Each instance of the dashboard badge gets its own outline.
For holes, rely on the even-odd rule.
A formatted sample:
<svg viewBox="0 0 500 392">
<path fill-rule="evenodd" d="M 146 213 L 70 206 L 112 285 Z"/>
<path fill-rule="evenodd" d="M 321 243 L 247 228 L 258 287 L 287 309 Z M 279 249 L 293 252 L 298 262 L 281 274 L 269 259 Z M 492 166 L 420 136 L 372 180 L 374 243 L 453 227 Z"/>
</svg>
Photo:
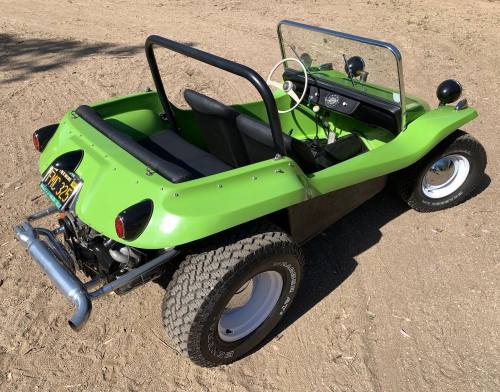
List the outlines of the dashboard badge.
<svg viewBox="0 0 500 392">
<path fill-rule="evenodd" d="M 331 108 L 336 106 L 339 102 L 340 98 L 338 95 L 334 94 L 330 94 L 326 96 L 325 100 L 325 104 L 326 106 Z"/>
</svg>

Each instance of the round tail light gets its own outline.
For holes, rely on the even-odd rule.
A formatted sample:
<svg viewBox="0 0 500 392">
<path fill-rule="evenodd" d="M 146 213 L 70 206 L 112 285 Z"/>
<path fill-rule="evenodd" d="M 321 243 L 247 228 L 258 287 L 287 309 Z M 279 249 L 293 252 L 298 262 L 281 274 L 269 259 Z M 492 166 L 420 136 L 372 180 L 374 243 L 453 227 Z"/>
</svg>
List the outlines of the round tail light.
<svg viewBox="0 0 500 392">
<path fill-rule="evenodd" d="M 122 239 L 130 241 L 136 239 L 144 230 L 148 224 L 152 215 L 153 209 L 153 203 L 151 199 L 146 199 L 138 203 L 127 208 L 119 213 L 115 219 L 115 228 L 117 236 Z"/>
<path fill-rule="evenodd" d="M 42 152 L 58 128 L 59 124 L 53 124 L 41 128 L 36 130 L 33 134 L 32 138 L 34 146 L 37 151 Z"/>
<path fill-rule="evenodd" d="M 118 237 L 124 239 L 125 237 L 125 231 L 124 222 L 122 217 L 118 215 L 115 220 L 115 229 Z"/>
</svg>

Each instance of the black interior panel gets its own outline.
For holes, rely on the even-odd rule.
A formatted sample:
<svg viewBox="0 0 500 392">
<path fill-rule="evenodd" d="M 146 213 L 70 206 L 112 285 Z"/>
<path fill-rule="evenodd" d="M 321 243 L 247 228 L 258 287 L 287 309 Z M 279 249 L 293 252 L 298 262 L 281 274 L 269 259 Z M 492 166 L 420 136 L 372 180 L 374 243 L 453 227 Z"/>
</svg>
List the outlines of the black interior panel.
<svg viewBox="0 0 500 392">
<path fill-rule="evenodd" d="M 387 176 L 382 176 L 358 184 L 316 197 L 305 202 L 294 205 L 288 208 L 288 218 L 289 226 L 293 239 L 299 243 L 303 243 L 321 232 L 350 212 L 381 191 L 385 186 L 387 182 Z"/>
<path fill-rule="evenodd" d="M 322 79 L 316 79 L 309 75 L 308 82 L 308 103 L 318 105 L 329 110 L 347 115 L 369 124 L 382 127 L 395 134 L 399 133 L 401 122 L 401 109 L 398 104 L 389 102 L 381 98 L 378 98 L 359 91 L 355 91 L 335 83 L 326 81 Z M 302 73 L 288 68 L 283 75 L 283 79 L 293 81 L 296 87 L 297 93 L 300 97 L 302 93 L 304 85 L 304 77 Z"/>
</svg>

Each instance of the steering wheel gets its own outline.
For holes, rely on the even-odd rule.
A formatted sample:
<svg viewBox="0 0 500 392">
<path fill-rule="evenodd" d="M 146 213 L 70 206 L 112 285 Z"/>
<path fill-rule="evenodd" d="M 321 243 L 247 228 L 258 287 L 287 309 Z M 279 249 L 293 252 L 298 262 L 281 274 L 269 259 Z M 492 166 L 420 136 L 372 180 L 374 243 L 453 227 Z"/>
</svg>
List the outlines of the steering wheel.
<svg viewBox="0 0 500 392">
<path fill-rule="evenodd" d="M 303 101 L 307 91 L 308 82 L 308 78 L 307 71 L 303 63 L 299 60 L 295 58 L 285 58 L 280 61 L 273 67 L 268 76 L 266 81 L 268 85 L 284 91 L 288 95 L 295 101 L 295 105 L 287 110 L 278 110 L 279 114 L 287 113 L 297 108 L 299 104 Z M 304 75 L 305 81 L 303 92 L 300 98 L 297 95 L 293 89 L 294 85 L 291 81 L 285 81 L 283 84 L 279 82 L 272 80 L 271 78 L 276 70 L 279 66 L 288 61 L 292 61 L 298 63 L 301 67 Z"/>
</svg>

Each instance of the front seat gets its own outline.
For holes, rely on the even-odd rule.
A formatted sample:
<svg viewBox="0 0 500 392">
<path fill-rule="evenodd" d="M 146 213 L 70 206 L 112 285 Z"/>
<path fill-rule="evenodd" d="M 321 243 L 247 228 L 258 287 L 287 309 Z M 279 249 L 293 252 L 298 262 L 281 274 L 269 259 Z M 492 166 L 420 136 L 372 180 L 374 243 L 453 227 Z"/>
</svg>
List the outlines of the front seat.
<svg viewBox="0 0 500 392">
<path fill-rule="evenodd" d="M 220 102 L 192 90 L 186 89 L 184 92 L 184 97 L 186 101 L 191 107 L 200 128 L 209 151 L 213 155 L 224 162 L 233 167 L 241 167 L 249 163 L 243 142 L 236 126 L 236 119 L 239 114 L 239 112 L 232 108 L 227 106 Z"/>
<path fill-rule="evenodd" d="M 243 140 L 250 163 L 254 163 L 274 158 L 276 154 L 276 152 L 272 136 L 272 131 L 268 124 L 262 122 L 256 119 L 243 114 L 240 114 L 237 118 L 236 123 Z M 315 171 L 317 167 L 314 156 L 311 151 L 310 147 L 304 142 L 283 133 L 284 142 L 287 155 L 297 162 L 297 163 L 305 173 L 311 173 Z"/>
</svg>

